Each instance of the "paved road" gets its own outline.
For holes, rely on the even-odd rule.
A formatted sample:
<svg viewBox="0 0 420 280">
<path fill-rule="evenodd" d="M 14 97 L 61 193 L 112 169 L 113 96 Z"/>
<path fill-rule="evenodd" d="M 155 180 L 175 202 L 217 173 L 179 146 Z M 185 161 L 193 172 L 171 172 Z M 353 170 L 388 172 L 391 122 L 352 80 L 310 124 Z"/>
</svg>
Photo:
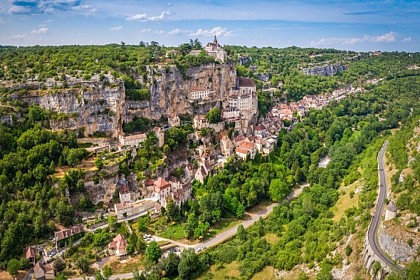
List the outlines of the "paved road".
<svg viewBox="0 0 420 280">
<path fill-rule="evenodd" d="M 383 145 L 378 155 L 378 161 L 379 183 L 380 185 L 378 198 L 375 212 L 368 230 L 368 241 L 370 245 L 376 256 L 377 256 L 388 266 L 399 270 L 402 268 L 395 264 L 393 260 L 388 257 L 382 250 L 379 245 L 379 242 L 377 236 L 378 230 L 382 215 L 384 206 L 384 201 L 387 196 L 386 175 L 384 169 L 383 160 L 387 145 L 389 144 L 387 140 Z"/>
<path fill-rule="evenodd" d="M 243 225 L 245 229 L 249 227 L 259 220 L 260 217 L 265 218 L 273 211 L 274 207 L 278 205 L 278 203 L 272 203 L 264 209 L 254 214 L 252 213 L 247 213 L 250 217 L 250 218 L 231 228 L 218 234 L 214 237 L 199 243 L 192 245 L 186 244 L 176 241 L 161 238 L 157 236 L 153 236 L 155 240 L 166 240 L 173 243 L 185 248 L 191 248 L 195 249 L 201 247 L 209 248 L 216 245 L 221 243 L 230 238 L 236 235 L 238 226 Z M 304 188 L 309 186 L 309 184 L 302 184 L 299 188 L 292 191 L 286 198 L 287 201 L 290 201 L 300 195 Z"/>
</svg>

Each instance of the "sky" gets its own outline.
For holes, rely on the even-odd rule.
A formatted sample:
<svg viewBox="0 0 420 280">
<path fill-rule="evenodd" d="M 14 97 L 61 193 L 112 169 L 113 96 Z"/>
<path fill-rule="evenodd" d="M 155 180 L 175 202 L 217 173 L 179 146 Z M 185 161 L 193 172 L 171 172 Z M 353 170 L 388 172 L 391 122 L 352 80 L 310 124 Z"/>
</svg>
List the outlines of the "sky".
<svg viewBox="0 0 420 280">
<path fill-rule="evenodd" d="M 343 1 L 321 0 L 304 1 L 300 0 L 168 0 L 164 1 L 158 0 L 0 0 L 0 45 L 26 46 L 31 45 L 93 45 L 115 43 L 137 44 L 141 41 L 147 42 L 154 41 L 166 46 L 176 46 L 197 38 L 204 44 L 212 40 L 216 34 L 221 45 L 226 45 L 287 47 L 291 46 L 325 48 L 360 51 L 401 51 L 416 52 L 420 51 L 420 0 L 403 1 L 399 0 L 349 0 Z"/>
</svg>

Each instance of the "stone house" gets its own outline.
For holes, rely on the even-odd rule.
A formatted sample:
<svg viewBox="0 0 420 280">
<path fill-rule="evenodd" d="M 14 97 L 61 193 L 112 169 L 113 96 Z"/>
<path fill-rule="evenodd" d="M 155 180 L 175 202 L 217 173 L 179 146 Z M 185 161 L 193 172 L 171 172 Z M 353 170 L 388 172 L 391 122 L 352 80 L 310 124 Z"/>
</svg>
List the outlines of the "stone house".
<svg viewBox="0 0 420 280">
<path fill-rule="evenodd" d="M 39 262 L 35 264 L 34 269 L 34 278 L 37 280 L 44 280 L 55 279 L 55 272 L 53 267 L 52 264 L 43 264 Z"/>
<path fill-rule="evenodd" d="M 227 157 L 231 156 L 234 148 L 234 145 L 232 141 L 225 135 L 221 138 L 220 143 L 220 147 L 221 153 L 223 156 L 227 156 Z"/>
<path fill-rule="evenodd" d="M 114 255 L 118 257 L 119 258 L 125 257 L 127 254 L 126 250 L 128 245 L 128 243 L 126 239 L 120 234 L 118 234 L 108 245 L 108 251 L 110 255 Z"/>
</svg>

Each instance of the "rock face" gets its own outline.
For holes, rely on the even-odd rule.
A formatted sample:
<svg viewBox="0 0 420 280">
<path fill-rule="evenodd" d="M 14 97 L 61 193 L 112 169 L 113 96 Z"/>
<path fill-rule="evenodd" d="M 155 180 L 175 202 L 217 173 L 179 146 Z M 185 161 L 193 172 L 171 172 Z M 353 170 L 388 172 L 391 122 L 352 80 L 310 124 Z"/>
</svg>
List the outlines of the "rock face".
<svg viewBox="0 0 420 280">
<path fill-rule="evenodd" d="M 192 67 L 187 70 L 185 74 L 185 79 L 180 71 L 175 66 L 159 67 L 148 67 L 149 72 L 146 83 L 149 87 L 151 94 L 151 99 L 148 101 L 134 101 L 126 100 L 126 106 L 127 110 L 126 117 L 126 121 L 131 121 L 135 116 L 140 117 L 145 117 L 151 119 L 158 119 L 163 116 L 186 114 L 205 113 L 212 107 L 218 105 L 218 102 L 226 98 L 231 88 L 235 86 L 236 82 L 236 67 L 232 64 L 221 64 L 212 63 L 196 67 Z M 206 102 L 189 102 L 188 97 L 190 87 L 202 87 L 207 88 L 211 91 L 215 93 L 210 100 Z"/>
<path fill-rule="evenodd" d="M 97 203 L 103 201 L 105 205 L 109 205 L 116 190 L 116 186 L 118 181 L 118 174 L 119 166 L 120 165 L 116 164 L 111 166 L 104 166 L 102 171 L 98 172 L 103 174 L 102 178 L 100 178 L 96 184 L 94 179 L 96 172 L 88 172 L 85 176 L 85 182 L 84 187 L 85 185 L 86 194 L 93 203 Z"/>
<path fill-rule="evenodd" d="M 388 222 L 387 225 L 381 227 L 379 234 L 379 241 L 382 247 L 393 259 L 404 263 L 412 261 L 416 256 L 419 238 L 416 233 L 410 232 L 397 227 L 397 229 Z M 413 244 L 410 246 L 407 241 L 407 240 L 411 239 Z"/>
<path fill-rule="evenodd" d="M 22 99 L 30 103 L 36 103 L 42 107 L 53 111 L 57 113 L 57 117 L 50 121 L 51 129 L 84 129 L 84 137 L 99 131 L 116 138 L 122 131 L 122 123 L 125 117 L 125 89 L 122 82 L 117 82 L 113 84 L 105 84 L 99 82 L 81 82 L 71 88 L 44 90 L 29 90 L 27 94 L 23 95 Z"/>
<path fill-rule="evenodd" d="M 30 103 L 36 103 L 42 107 L 57 112 L 57 117 L 51 121 L 51 129 L 83 129 L 85 137 L 100 131 L 108 136 L 115 137 L 122 133 L 122 123 L 131 121 L 135 117 L 142 117 L 156 120 L 164 116 L 187 114 L 204 114 L 212 107 L 220 105 L 220 101 L 226 99 L 231 88 L 236 85 L 236 67 L 232 64 L 209 63 L 204 65 L 188 68 L 184 74 L 175 66 L 148 66 L 148 74 L 146 79 L 141 78 L 140 82 L 151 91 L 151 100 L 135 101 L 126 99 L 124 82 L 112 79 L 102 82 L 97 79 L 89 81 L 83 81 L 68 77 L 69 82 L 66 88 L 56 88 L 52 85 L 48 85 L 47 89 L 42 89 L 41 83 L 29 83 L 21 86 L 25 93 L 14 96 Z M 192 102 L 188 100 L 190 87 L 204 87 L 215 92 L 209 100 Z"/>
</svg>

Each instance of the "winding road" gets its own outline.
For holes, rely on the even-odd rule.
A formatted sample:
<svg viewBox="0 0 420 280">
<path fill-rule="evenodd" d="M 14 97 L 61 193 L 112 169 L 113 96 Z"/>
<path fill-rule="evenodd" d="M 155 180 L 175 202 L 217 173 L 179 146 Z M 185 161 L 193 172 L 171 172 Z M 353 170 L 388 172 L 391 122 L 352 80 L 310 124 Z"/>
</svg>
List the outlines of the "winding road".
<svg viewBox="0 0 420 280">
<path fill-rule="evenodd" d="M 387 195 L 386 175 L 385 173 L 383 161 L 384 156 L 388 143 L 388 139 L 383 145 L 378 155 L 378 162 L 379 184 L 379 193 L 375 212 L 368 230 L 368 241 L 370 245 L 376 256 L 380 258 L 383 263 L 392 268 L 399 270 L 401 270 L 401 267 L 395 264 L 393 260 L 388 257 L 382 250 L 379 244 L 377 235 L 383 211 L 384 205 L 384 201 Z"/>
</svg>

